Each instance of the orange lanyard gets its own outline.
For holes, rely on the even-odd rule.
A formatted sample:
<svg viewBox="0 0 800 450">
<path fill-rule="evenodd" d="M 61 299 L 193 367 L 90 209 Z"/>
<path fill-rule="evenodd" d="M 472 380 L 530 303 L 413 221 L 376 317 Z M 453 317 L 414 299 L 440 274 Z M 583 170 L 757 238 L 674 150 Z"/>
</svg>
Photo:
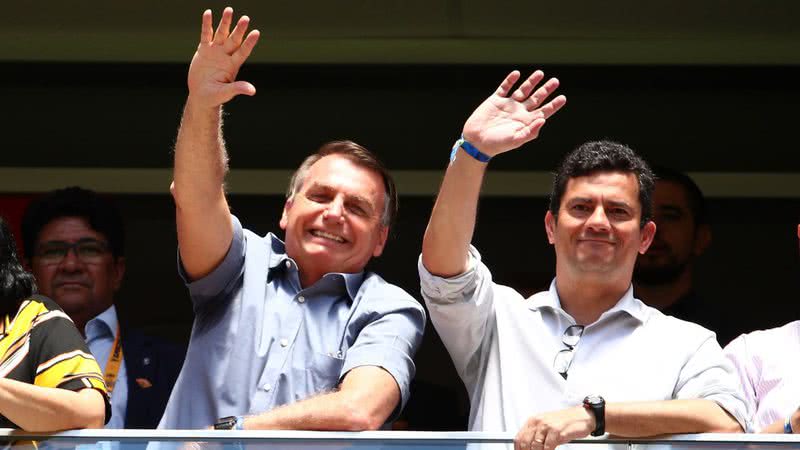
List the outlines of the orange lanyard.
<svg viewBox="0 0 800 450">
<path fill-rule="evenodd" d="M 120 328 L 118 326 L 112 351 L 107 362 L 104 377 L 109 397 L 111 395 L 116 382 L 123 358 L 120 336 Z"/>
</svg>

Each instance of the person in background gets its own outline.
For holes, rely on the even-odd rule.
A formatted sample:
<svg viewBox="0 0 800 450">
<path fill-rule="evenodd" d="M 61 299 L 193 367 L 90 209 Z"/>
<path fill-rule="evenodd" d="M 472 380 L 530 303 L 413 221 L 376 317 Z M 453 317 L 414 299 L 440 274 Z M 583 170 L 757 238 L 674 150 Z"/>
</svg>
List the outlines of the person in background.
<svg viewBox="0 0 800 450">
<path fill-rule="evenodd" d="M 73 323 L 52 300 L 37 294 L 34 277 L 24 270 L 17 256 L 14 239 L 5 220 L 0 217 L 0 428 L 20 428 L 27 431 L 45 432 L 81 428 L 100 428 L 109 419 L 111 411 L 105 385 L 98 366 Z"/>
<path fill-rule="evenodd" d="M 105 428 L 154 429 L 161 417 L 185 355 L 185 348 L 153 336 L 144 334 L 128 325 L 115 305 L 115 297 L 123 282 L 126 267 L 124 253 L 124 226 L 118 210 L 111 202 L 92 191 L 78 187 L 70 187 L 50 192 L 35 200 L 27 207 L 22 220 L 23 243 L 29 266 L 38 283 L 41 293 L 53 299 L 69 316 L 84 336 L 89 349 L 102 367 L 112 402 L 113 416 Z"/>
<path fill-rule="evenodd" d="M 657 230 L 652 244 L 645 253 L 638 256 L 634 270 L 634 292 L 637 298 L 665 314 L 698 324 L 717 333 L 717 339 L 723 345 L 733 338 L 730 325 L 725 324 L 719 311 L 697 294 L 694 285 L 695 262 L 708 248 L 712 240 L 712 231 L 707 219 L 706 203 L 702 192 L 695 182 L 686 174 L 666 167 L 656 167 L 654 171 L 656 178 L 653 200 L 653 217 Z"/>
</svg>

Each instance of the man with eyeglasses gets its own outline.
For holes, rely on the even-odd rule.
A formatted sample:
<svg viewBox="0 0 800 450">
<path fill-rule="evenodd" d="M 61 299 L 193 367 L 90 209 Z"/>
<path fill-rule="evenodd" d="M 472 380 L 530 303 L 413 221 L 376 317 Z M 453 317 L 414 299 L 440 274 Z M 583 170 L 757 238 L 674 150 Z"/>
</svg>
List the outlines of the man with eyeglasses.
<svg viewBox="0 0 800 450">
<path fill-rule="evenodd" d="M 549 290 L 526 299 L 511 288 L 492 283 L 492 275 L 471 243 L 482 180 L 490 159 L 535 139 L 545 122 L 567 102 L 563 95 L 550 99 L 560 82 L 554 78 L 542 83 L 545 74 L 538 70 L 518 85 L 520 73 L 514 70 L 466 121 L 461 138 L 456 141 L 425 235 L 419 266 L 422 291 L 432 319 L 471 398 L 470 430 L 516 432 L 516 449 L 552 449 L 573 439 L 606 434 L 637 437 L 674 433 L 739 432 L 746 421 L 745 407 L 731 368 L 711 332 L 697 325 L 666 316 L 633 297 L 630 283 L 637 254 L 645 251 L 652 240 L 656 226 L 650 219 L 653 176 L 645 162 L 626 146 L 609 141 L 587 142 L 566 156 L 555 178 L 550 206 L 544 217 L 545 232 L 556 253 L 556 276 Z"/>
<path fill-rule="evenodd" d="M 128 428 L 151 429 L 157 426 L 179 372 L 185 351 L 181 347 L 150 335 L 146 335 L 128 325 L 115 306 L 115 295 L 120 288 L 125 274 L 124 227 L 118 211 L 112 203 L 92 191 L 75 186 L 53 191 L 35 200 L 27 207 L 22 220 L 22 238 L 27 261 L 42 293 L 51 298 L 66 312 L 84 336 L 88 346 L 103 371 L 112 405 L 112 417 L 105 428 Z"/>
</svg>

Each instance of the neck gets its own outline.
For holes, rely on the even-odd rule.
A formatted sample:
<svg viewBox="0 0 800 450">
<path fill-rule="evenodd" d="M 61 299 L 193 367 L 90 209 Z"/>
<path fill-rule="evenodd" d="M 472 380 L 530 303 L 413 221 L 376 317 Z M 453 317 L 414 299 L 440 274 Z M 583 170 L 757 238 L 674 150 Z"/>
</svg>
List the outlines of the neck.
<svg viewBox="0 0 800 450">
<path fill-rule="evenodd" d="M 635 283 L 636 296 L 648 305 L 656 308 L 662 310 L 671 306 L 684 296 L 690 292 L 692 288 L 692 270 L 689 267 L 673 282 L 661 284 L 646 284 L 639 282 Z"/>
<path fill-rule="evenodd" d="M 626 278 L 613 279 L 603 274 L 593 274 L 590 278 L 585 275 L 577 277 L 557 273 L 556 280 L 556 286 L 562 308 L 581 325 L 588 325 L 595 322 L 603 313 L 615 306 L 630 287 L 630 277 Z"/>
</svg>

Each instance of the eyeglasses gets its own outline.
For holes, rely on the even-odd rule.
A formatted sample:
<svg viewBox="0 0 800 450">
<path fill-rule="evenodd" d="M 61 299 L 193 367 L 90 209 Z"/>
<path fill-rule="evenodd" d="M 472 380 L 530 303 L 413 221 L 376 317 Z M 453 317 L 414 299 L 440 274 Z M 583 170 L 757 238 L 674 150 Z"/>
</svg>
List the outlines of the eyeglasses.
<svg viewBox="0 0 800 450">
<path fill-rule="evenodd" d="M 47 265 L 59 264 L 66 257 L 70 250 L 73 250 L 76 256 L 81 262 L 89 264 L 98 263 L 102 262 L 104 257 L 109 252 L 108 243 L 92 239 L 82 239 L 73 243 L 62 241 L 49 241 L 39 246 L 35 254 L 41 262 Z"/>
<path fill-rule="evenodd" d="M 562 336 L 562 342 L 567 348 L 563 349 L 557 353 L 554 362 L 554 369 L 566 380 L 568 376 L 568 371 L 573 360 L 575 347 L 576 347 L 580 340 L 584 331 L 584 325 L 570 325 L 564 332 Z"/>
</svg>

